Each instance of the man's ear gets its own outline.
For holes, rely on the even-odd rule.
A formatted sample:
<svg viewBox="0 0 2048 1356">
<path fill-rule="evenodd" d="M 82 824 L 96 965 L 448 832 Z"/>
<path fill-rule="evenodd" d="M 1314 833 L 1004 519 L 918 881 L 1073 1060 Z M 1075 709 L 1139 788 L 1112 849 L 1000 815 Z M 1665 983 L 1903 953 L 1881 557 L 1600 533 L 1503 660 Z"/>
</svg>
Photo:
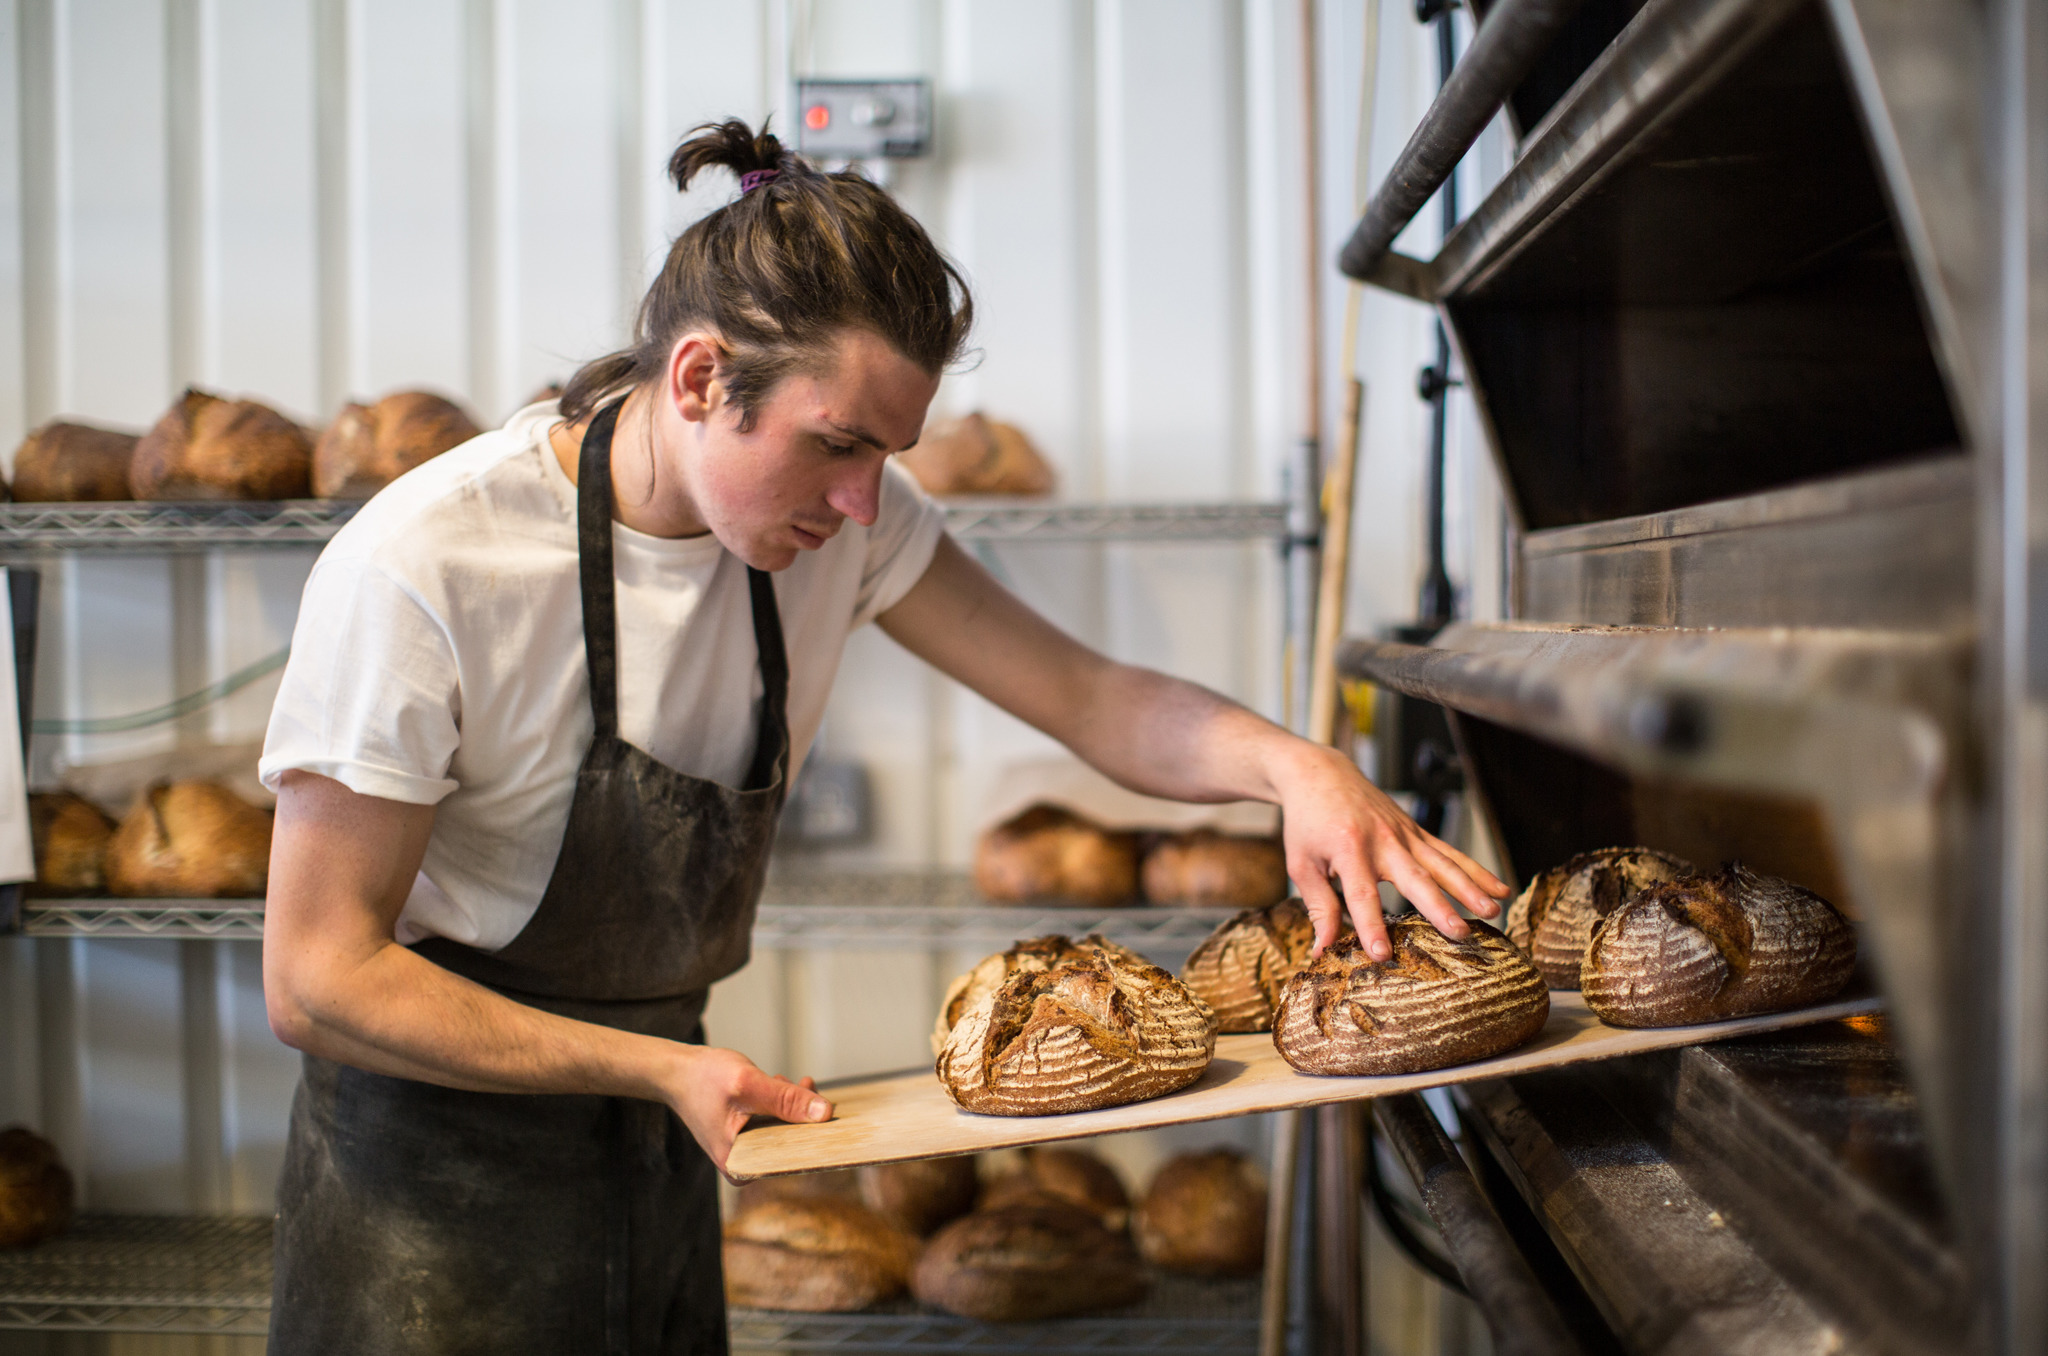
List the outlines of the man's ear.
<svg viewBox="0 0 2048 1356">
<path fill-rule="evenodd" d="M 718 373 L 722 351 L 711 336 L 702 332 L 690 332 L 681 337 L 672 349 L 667 369 L 666 392 L 677 413 L 687 422 L 706 422 L 724 401 L 724 391 Z"/>
</svg>

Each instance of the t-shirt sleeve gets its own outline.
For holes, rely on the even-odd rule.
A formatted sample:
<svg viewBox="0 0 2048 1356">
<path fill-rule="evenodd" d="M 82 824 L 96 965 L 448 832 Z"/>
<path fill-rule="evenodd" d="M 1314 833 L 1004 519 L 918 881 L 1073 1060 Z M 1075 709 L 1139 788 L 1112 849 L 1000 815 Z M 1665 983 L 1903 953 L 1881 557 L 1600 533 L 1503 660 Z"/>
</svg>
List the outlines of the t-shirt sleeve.
<svg viewBox="0 0 2048 1356">
<path fill-rule="evenodd" d="M 282 682 L 273 709 L 258 773 L 265 786 L 276 791 L 285 770 L 299 769 L 330 777 L 361 794 L 415 804 L 435 804 L 459 785 L 447 775 L 459 740 L 459 673 L 447 630 L 413 594 L 371 562 L 354 559 L 318 562 L 306 585 Z"/>
<path fill-rule="evenodd" d="M 907 471 L 892 460 L 885 465 L 876 522 L 868 531 L 867 555 L 853 624 L 863 625 L 895 605 L 913 588 L 929 566 L 944 528 L 944 510 L 930 499 Z"/>
</svg>

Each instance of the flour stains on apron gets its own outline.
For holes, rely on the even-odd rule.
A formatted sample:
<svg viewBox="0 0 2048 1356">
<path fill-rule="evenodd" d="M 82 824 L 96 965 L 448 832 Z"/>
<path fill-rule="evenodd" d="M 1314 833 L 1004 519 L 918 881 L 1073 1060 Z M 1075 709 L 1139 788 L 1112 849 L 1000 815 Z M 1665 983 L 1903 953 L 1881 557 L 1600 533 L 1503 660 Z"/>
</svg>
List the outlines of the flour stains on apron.
<svg viewBox="0 0 2048 1356">
<path fill-rule="evenodd" d="M 294 1105 L 279 1203 L 270 1351 L 280 1356 L 466 1356 L 697 1355 L 727 1351 L 715 1169 L 665 1105 L 621 1097 L 478 1094 L 371 1073 L 308 1055 Z M 764 691 L 753 765 L 740 789 L 680 773 L 619 738 L 610 448 L 618 405 L 596 415 L 582 444 L 578 488 L 579 575 L 595 737 L 580 768 L 562 848 L 535 915 L 508 947 L 491 954 L 435 938 L 413 948 L 424 957 L 525 1004 L 581 1020 L 675 1040 L 698 1042 L 709 985 L 747 963 L 754 912 L 786 787 L 788 666 L 771 577 L 749 569 L 750 598 Z"/>
</svg>

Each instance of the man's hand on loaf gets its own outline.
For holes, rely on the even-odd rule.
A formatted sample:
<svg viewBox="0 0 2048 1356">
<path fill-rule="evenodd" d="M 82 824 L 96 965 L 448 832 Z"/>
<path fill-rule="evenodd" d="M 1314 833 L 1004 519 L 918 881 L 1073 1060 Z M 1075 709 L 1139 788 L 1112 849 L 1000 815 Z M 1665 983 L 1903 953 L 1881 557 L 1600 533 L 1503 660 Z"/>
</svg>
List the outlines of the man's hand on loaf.
<svg viewBox="0 0 2048 1356">
<path fill-rule="evenodd" d="M 1280 786 L 1288 869 L 1316 926 L 1316 954 L 1337 938 L 1342 912 L 1347 909 L 1368 955 L 1380 961 L 1393 955 L 1379 905 L 1378 882 L 1389 881 L 1445 936 L 1463 940 L 1470 931 L 1446 892 L 1478 917 L 1495 918 L 1509 887 L 1462 852 L 1423 830 L 1343 754 L 1320 746 L 1301 745 L 1306 751 Z M 1341 884 L 1342 899 L 1332 885 L 1333 879 Z"/>
<path fill-rule="evenodd" d="M 671 1106 L 722 1174 L 736 1137 L 752 1117 L 759 1115 L 794 1123 L 813 1123 L 831 1120 L 834 1106 L 816 1092 L 814 1080 L 808 1077 L 795 1081 L 766 1073 L 739 1052 L 709 1047 L 683 1047 L 687 1054 L 668 1099 Z"/>
</svg>

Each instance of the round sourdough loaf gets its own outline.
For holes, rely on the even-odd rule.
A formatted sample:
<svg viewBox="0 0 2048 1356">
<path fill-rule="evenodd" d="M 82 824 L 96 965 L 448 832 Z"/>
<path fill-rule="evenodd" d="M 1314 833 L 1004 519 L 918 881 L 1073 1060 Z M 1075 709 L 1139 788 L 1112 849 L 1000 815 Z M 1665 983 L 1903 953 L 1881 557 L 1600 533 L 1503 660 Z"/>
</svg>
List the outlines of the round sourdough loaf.
<svg viewBox="0 0 2048 1356">
<path fill-rule="evenodd" d="M 1206 828 L 1164 838 L 1143 857 L 1140 882 L 1145 899 L 1152 904 L 1247 908 L 1264 906 L 1285 898 L 1289 887 L 1283 847 L 1276 839 L 1223 834 Z"/>
<path fill-rule="evenodd" d="M 1217 1015 L 1220 1032 L 1270 1031 L 1282 990 L 1295 973 L 1309 961 L 1314 942 L 1314 924 L 1301 900 L 1289 899 L 1260 908 L 1248 909 L 1223 923 L 1197 947 L 1184 965 L 1180 977 Z M 1348 933 L 1348 921 L 1341 926 Z"/>
<path fill-rule="evenodd" d="M 1084 1209 L 1115 1233 L 1127 1229 L 1131 1210 L 1130 1197 L 1114 1168 L 1100 1157 L 1080 1149 L 1028 1147 L 1020 1150 L 1020 1169 L 994 1178 L 983 1190 L 975 1208 L 985 1210 L 1021 1204 L 1062 1203 Z"/>
<path fill-rule="evenodd" d="M 323 498 L 366 499 L 401 474 L 478 435 L 479 429 L 467 413 L 451 401 L 426 391 L 397 391 L 370 405 L 346 404 L 314 446 L 311 475 L 313 494 Z"/>
<path fill-rule="evenodd" d="M 1645 847 L 1613 847 L 1577 855 L 1562 865 L 1540 873 L 1511 905 L 1503 925 L 1508 939 L 1529 956 L 1551 989 L 1572 990 L 1580 988 L 1580 966 L 1596 922 L 1650 886 L 1696 873 L 1697 868 L 1680 858 Z"/>
<path fill-rule="evenodd" d="M 975 412 L 958 419 L 939 422 L 928 428 L 916 445 L 898 458 L 929 495 L 1045 495 L 1054 488 L 1053 471 L 1020 429 Z"/>
<path fill-rule="evenodd" d="M 857 1171 L 860 1195 L 869 1207 L 914 1235 L 926 1236 L 943 1224 L 974 1209 L 979 1186 L 977 1162 L 971 1155 L 864 1166 Z"/>
<path fill-rule="evenodd" d="M 1477 920 L 1466 920 L 1472 935 L 1462 943 L 1445 937 L 1420 915 L 1408 914 L 1387 921 L 1393 956 L 1383 963 L 1370 960 L 1355 936 L 1340 939 L 1287 982 L 1274 1027 L 1274 1045 L 1291 1066 L 1304 1073 L 1327 1075 L 1382 1075 L 1430 1070 L 1493 1056 L 1532 1040 L 1546 1022 L 1550 1000 L 1541 976 L 1499 932 Z"/>
<path fill-rule="evenodd" d="M 1179 1089 L 1198 1079 L 1214 1055 L 1216 1020 L 1206 1004 L 1169 973 L 1094 935 L 1085 940 L 1089 953 L 1039 972 L 1016 972 L 962 1013 L 937 1056 L 936 1073 L 952 1100 L 965 1110 L 992 1115 L 1042 1115 L 1087 1110 L 1143 1100 Z"/>
<path fill-rule="evenodd" d="M 834 1194 L 771 1199 L 740 1213 L 725 1224 L 722 1251 L 727 1302 L 739 1307 L 816 1312 L 846 1312 L 862 1309 L 904 1292 L 916 1261 L 918 1245 L 913 1237 L 855 1199 Z"/>
<path fill-rule="evenodd" d="M 130 499 L 130 468 L 140 436 L 81 424 L 55 420 L 30 433 L 16 453 L 12 497 L 21 502 L 118 501 Z"/>
<path fill-rule="evenodd" d="M 1066 901 L 1099 906 L 1133 903 L 1138 892 L 1138 854 L 1135 834 L 1110 831 L 1055 806 L 1037 805 L 983 834 L 976 848 L 974 879 L 977 890 L 992 902 Z"/>
<path fill-rule="evenodd" d="M 52 894 L 102 893 L 107 887 L 105 866 L 107 847 L 114 831 L 113 821 L 89 801 L 68 792 L 31 794 L 29 804 L 37 892 Z"/>
<path fill-rule="evenodd" d="M 1002 985 L 1009 977 L 1021 973 L 1042 973 L 1070 960 L 1086 959 L 1094 953 L 1086 944 L 1078 944 L 1065 936 L 1057 934 L 1019 941 L 1005 951 L 984 958 L 969 972 L 955 978 L 948 987 L 930 1040 L 934 1055 L 938 1055 L 962 1015 Z"/>
<path fill-rule="evenodd" d="M 1240 1153 L 1227 1147 L 1177 1156 L 1158 1170 L 1133 1219 L 1135 1239 L 1145 1260 L 1162 1269 L 1201 1276 L 1237 1276 L 1257 1274 L 1263 1262 L 1266 1226 L 1267 1196 L 1264 1176 Z"/>
<path fill-rule="evenodd" d="M 109 840 L 106 856 L 107 883 L 111 894 L 130 897 L 256 897 L 265 893 L 273 814 L 245 801 L 220 784 L 204 781 L 157 783 L 145 789 Z"/>
<path fill-rule="evenodd" d="M 1653 886 L 1607 916 L 1594 931 L 1582 974 L 1586 1001 L 1595 1014 L 1612 1026 L 1645 1027 L 1684 1025 L 1785 1010 L 1824 1001 L 1845 986 L 1854 968 L 1856 944 L 1853 928 L 1827 900 L 1795 884 L 1729 863 L 1718 872 Z"/>
<path fill-rule="evenodd" d="M 275 410 L 254 401 L 230 400 L 190 387 L 136 445 L 130 471 L 130 490 L 135 499 L 160 501 L 275 500 L 307 497 L 310 491 L 311 443 L 304 429 Z"/>
<path fill-rule="evenodd" d="M 946 1225 L 930 1240 L 914 1271 L 913 1292 L 920 1302 L 968 1318 L 996 1322 L 1040 1320 L 1094 1312 L 1136 1303 L 1147 1288 L 1134 1248 L 1126 1236 L 1107 1230 L 1085 1211 L 1072 1206 L 1047 1203 L 976 1212 Z"/>
<path fill-rule="evenodd" d="M 53 1143 L 17 1125 L 0 1132 L 0 1248 L 28 1246 L 61 1233 L 70 1223 L 74 1200 L 74 1184 L 71 1174 L 62 1164 Z"/>
</svg>

